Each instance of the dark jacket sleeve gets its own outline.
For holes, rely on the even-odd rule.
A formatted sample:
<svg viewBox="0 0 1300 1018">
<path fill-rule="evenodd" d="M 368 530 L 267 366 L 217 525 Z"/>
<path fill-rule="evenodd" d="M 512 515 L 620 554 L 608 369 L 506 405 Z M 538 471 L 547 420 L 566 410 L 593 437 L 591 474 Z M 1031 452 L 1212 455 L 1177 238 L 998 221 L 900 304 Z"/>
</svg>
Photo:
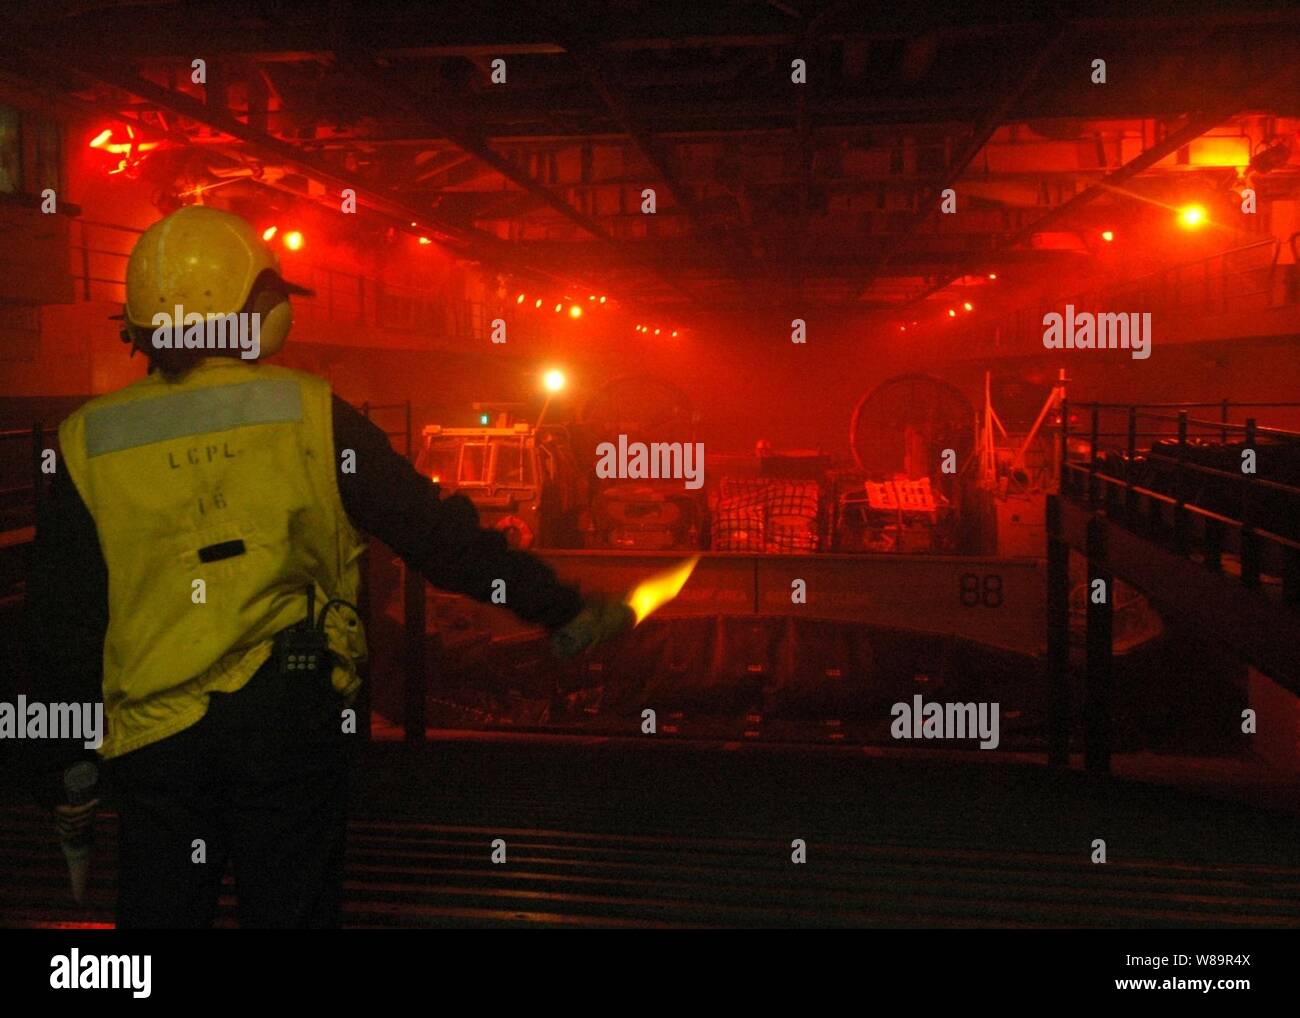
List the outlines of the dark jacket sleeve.
<svg viewBox="0 0 1300 1018">
<path fill-rule="evenodd" d="M 393 450 L 384 432 L 337 395 L 333 401 L 335 450 L 354 449 L 356 473 L 339 472 L 339 488 L 345 510 L 356 527 L 379 538 L 437 587 L 490 603 L 494 579 L 505 580 L 506 601 L 503 606 L 521 618 L 553 630 L 568 623 L 582 607 L 578 588 L 559 583 L 553 570 L 536 556 L 509 547 L 502 532 L 480 527 L 477 510 L 470 500 L 460 494 L 441 499 L 438 486 L 416 472 L 412 464 Z"/>
<path fill-rule="evenodd" d="M 102 667 L 104 643 L 108 622 L 108 587 L 107 572 L 93 519 L 79 493 L 60 463 L 38 512 L 35 539 L 31 546 L 25 600 L 27 661 L 31 679 L 28 697 L 42 703 L 96 703 L 102 700 Z M 77 741 L 40 739 L 22 741 L 22 758 L 29 784 L 38 802 L 48 807 L 63 800 L 62 769 L 79 759 L 94 759 L 96 754 Z"/>
</svg>

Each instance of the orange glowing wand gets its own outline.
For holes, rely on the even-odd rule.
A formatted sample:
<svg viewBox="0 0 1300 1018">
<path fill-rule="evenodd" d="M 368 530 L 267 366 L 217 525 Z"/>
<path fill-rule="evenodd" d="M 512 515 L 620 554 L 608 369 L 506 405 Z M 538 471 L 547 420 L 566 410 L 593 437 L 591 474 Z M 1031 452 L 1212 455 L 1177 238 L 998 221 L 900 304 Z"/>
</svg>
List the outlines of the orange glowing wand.
<svg viewBox="0 0 1300 1018">
<path fill-rule="evenodd" d="M 698 555 L 651 577 L 637 585 L 621 602 L 600 594 L 589 596 L 577 616 L 553 635 L 553 646 L 556 654 L 562 658 L 571 658 L 583 650 L 612 639 L 631 626 L 638 624 L 655 611 L 676 597 L 689 578 L 699 560 Z"/>
<path fill-rule="evenodd" d="M 645 580 L 636 586 L 627 596 L 624 603 L 633 610 L 638 624 L 663 605 L 675 599 L 692 574 L 701 556 L 697 555 L 690 559 L 669 568 Z"/>
</svg>

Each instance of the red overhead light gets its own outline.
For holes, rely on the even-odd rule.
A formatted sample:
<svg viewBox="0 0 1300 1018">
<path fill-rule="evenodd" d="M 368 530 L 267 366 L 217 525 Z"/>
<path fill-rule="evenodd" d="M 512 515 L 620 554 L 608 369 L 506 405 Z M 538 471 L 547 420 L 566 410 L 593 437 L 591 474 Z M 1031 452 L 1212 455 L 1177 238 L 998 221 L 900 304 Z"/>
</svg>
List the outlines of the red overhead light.
<svg viewBox="0 0 1300 1018">
<path fill-rule="evenodd" d="M 572 304 L 569 310 L 570 317 L 575 319 L 581 317 L 583 312 L 581 307 L 577 304 Z"/>
<path fill-rule="evenodd" d="M 675 338 L 679 335 L 678 331 L 674 330 L 671 334 L 672 337 Z"/>
<path fill-rule="evenodd" d="M 125 126 L 126 142 L 112 142 L 113 130 L 109 128 L 102 131 L 89 142 L 89 147 L 119 155 L 127 155 L 133 151 L 141 153 L 158 148 L 160 142 L 144 142 L 138 141 L 136 131 L 129 124 Z"/>
<path fill-rule="evenodd" d="M 108 171 L 110 175 L 116 175 L 138 165 L 143 154 L 158 148 L 160 143 L 156 141 L 141 141 L 134 128 L 129 123 L 125 127 L 126 141 L 112 142 L 113 131 L 110 127 L 103 130 L 90 140 L 88 147 L 122 157 L 115 168 Z"/>
<path fill-rule="evenodd" d="M 607 298 L 603 295 L 599 297 L 599 303 L 602 304 L 606 303 Z"/>
<path fill-rule="evenodd" d="M 965 311 L 969 312 L 973 311 L 973 307 L 972 303 L 968 302 L 964 302 L 963 307 Z"/>
<path fill-rule="evenodd" d="M 987 277 L 989 280 L 994 281 L 998 278 L 997 274 L 993 272 L 989 272 Z"/>
<path fill-rule="evenodd" d="M 267 242 L 271 241 L 275 236 L 278 231 L 278 226 L 272 225 L 262 232 L 262 239 Z"/>
<path fill-rule="evenodd" d="M 1185 229 L 1192 230 L 1199 229 L 1206 221 L 1207 214 L 1205 209 L 1202 205 L 1193 204 L 1179 209 L 1179 223 Z"/>
<path fill-rule="evenodd" d="M 1102 240 L 1108 243 L 1112 242 L 1114 238 L 1114 233 L 1110 230 L 1104 230 L 1101 234 Z"/>
<path fill-rule="evenodd" d="M 420 236 L 418 239 L 418 243 L 423 246 L 424 245 L 428 245 L 432 243 L 431 239 L 426 236 Z"/>
<path fill-rule="evenodd" d="M 955 309 L 950 309 L 946 312 L 950 318 L 956 318 L 956 313 Z"/>
<path fill-rule="evenodd" d="M 559 313 L 562 309 L 562 303 L 557 303 L 554 308 L 555 313 Z"/>
<path fill-rule="evenodd" d="M 283 240 L 285 247 L 292 251 L 298 251 L 303 247 L 304 239 L 301 232 L 296 230 L 286 233 Z"/>
<path fill-rule="evenodd" d="M 525 298 L 525 294 L 521 293 L 516 298 L 516 304 L 521 304 Z"/>
<path fill-rule="evenodd" d="M 534 303 L 535 308 L 540 309 L 542 305 L 542 299 L 538 298 Z"/>
</svg>

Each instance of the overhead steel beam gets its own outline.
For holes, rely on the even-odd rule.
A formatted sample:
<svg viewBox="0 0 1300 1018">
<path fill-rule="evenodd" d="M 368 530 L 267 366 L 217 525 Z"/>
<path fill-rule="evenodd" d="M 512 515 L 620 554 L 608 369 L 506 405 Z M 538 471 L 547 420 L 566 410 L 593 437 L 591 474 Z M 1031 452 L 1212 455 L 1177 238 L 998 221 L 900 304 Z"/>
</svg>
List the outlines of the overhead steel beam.
<svg viewBox="0 0 1300 1018">
<path fill-rule="evenodd" d="M 138 4 L 78 4 L 85 14 L 64 15 L 61 5 L 26 4 L 17 6 L 37 9 L 24 18 L 29 24 L 66 35 L 91 26 L 110 50 L 123 59 L 191 59 L 196 52 L 253 55 L 260 60 L 323 59 L 337 47 L 339 18 L 356 13 L 365 16 L 365 44 L 374 52 L 397 59 L 479 57 L 562 53 L 544 24 L 520 26 L 515 19 L 502 19 L 492 39 L 484 28 L 488 17 L 498 13 L 491 5 L 468 2 L 434 8 L 410 3 L 391 7 L 354 1 L 331 3 L 326 10 L 270 8 L 254 3 L 229 2 L 205 12 L 184 4 L 158 3 L 149 5 L 150 32 L 138 32 Z M 611 53 L 665 50 L 790 49 L 802 36 L 790 19 L 818 4 L 681 4 L 639 4 L 634 14 L 617 4 L 606 29 Z M 905 18 L 886 5 L 860 5 L 852 25 L 825 37 L 832 42 L 896 42 L 926 31 L 947 42 L 1003 40 L 1033 31 L 1037 18 L 992 17 L 982 8 L 921 3 L 912 6 Z M 1300 23 L 1296 5 L 1273 2 L 1270 8 L 1227 10 L 1222 3 L 1198 2 L 1172 13 L 1111 15 L 1079 10 L 1078 25 L 1083 30 L 1101 33 L 1167 32 L 1192 27 L 1207 32 L 1224 29 L 1264 29 Z"/>
<path fill-rule="evenodd" d="M 1206 110 L 1190 115 L 1185 124 L 1123 166 L 1017 232 L 1004 246 L 1022 242 L 1034 233 L 1057 223 L 1068 215 L 1104 194 L 1113 192 L 1114 188 L 1151 167 L 1241 110 L 1271 103 L 1295 94 L 1300 84 L 1300 70 L 1293 66 L 1274 79 L 1255 82 L 1253 88 L 1216 103 Z M 945 279 L 899 305 L 899 310 L 908 308 L 951 285 L 963 273 Z M 1269 73 L 1266 66 L 1262 73 L 1266 77 Z"/>
<path fill-rule="evenodd" d="M 1016 232 L 1001 248 L 1009 247 L 1021 242 L 1106 193 L 1116 185 L 1128 180 L 1159 162 L 1233 115 L 1239 104 L 1235 99 L 1231 104 L 1223 104 L 1209 112 L 1192 115 L 1186 123 L 1118 169 Z M 945 278 L 899 306 L 900 310 L 910 307 L 947 287 L 967 273 L 963 272 Z M 998 249 L 989 252 L 990 257 Z"/>
<path fill-rule="evenodd" d="M 661 143 L 636 114 L 620 89 L 613 84 L 613 75 L 607 59 L 597 47 L 575 35 L 566 35 L 561 42 L 580 67 L 601 100 L 618 121 L 637 150 L 650 166 L 676 204 L 684 210 L 694 228 L 703 240 L 719 250 L 729 271 L 739 286 L 744 287 L 745 269 L 742 263 L 742 254 L 709 223 L 691 189 L 679 177 Z"/>
<path fill-rule="evenodd" d="M 939 210 L 938 199 L 945 189 L 952 188 L 960 179 L 968 167 L 1037 81 L 1041 73 L 1059 54 L 1071 31 L 1070 23 L 1063 23 L 1037 47 L 1037 53 L 1013 87 L 1004 92 L 997 103 L 983 115 L 950 163 L 942 180 L 920 199 L 920 207 L 906 232 L 887 246 L 869 270 L 861 285 L 865 289 L 876 279 L 903 247 Z"/>
<path fill-rule="evenodd" d="M 355 191 L 358 203 L 404 225 L 415 223 L 415 228 L 435 236 L 460 256 L 484 260 L 568 286 L 580 281 L 561 277 L 546 267 L 524 263 L 513 246 L 488 232 L 450 222 L 426 210 L 415 208 L 363 181 L 341 174 L 325 163 L 293 145 L 252 128 L 228 111 L 211 106 L 186 94 L 173 91 L 115 66 L 80 60 L 74 72 L 80 77 L 97 81 L 144 100 L 158 108 L 220 131 L 244 143 L 249 151 L 294 169 L 339 192 L 347 187 Z M 25 48 L 19 50 L 23 59 L 38 70 L 49 61 Z M 60 65 L 51 69 L 65 75 L 69 69 Z"/>
<path fill-rule="evenodd" d="M 339 56 L 339 65 L 359 75 L 364 86 L 383 100 L 437 131 L 462 150 L 474 156 L 495 172 L 533 196 L 613 250 L 620 260 L 624 254 L 615 237 L 596 222 L 519 168 L 489 145 L 479 133 L 461 123 L 441 102 L 428 96 L 413 94 L 404 86 L 390 80 L 373 55 L 348 54 Z M 695 303 L 699 299 L 674 276 L 646 266 L 667 284 Z"/>
<path fill-rule="evenodd" d="M 812 199 L 814 184 L 815 152 L 810 105 L 810 92 L 817 88 L 817 70 L 813 71 L 813 76 L 795 91 L 794 139 L 800 162 L 799 180 L 800 228 L 798 232 L 797 271 L 794 294 L 797 303 L 802 303 L 807 277 L 807 250 L 811 227 Z M 849 5 L 849 0 L 835 0 L 806 22 L 801 34 L 797 56 L 807 59 L 811 54 L 828 22 L 842 13 Z"/>
</svg>

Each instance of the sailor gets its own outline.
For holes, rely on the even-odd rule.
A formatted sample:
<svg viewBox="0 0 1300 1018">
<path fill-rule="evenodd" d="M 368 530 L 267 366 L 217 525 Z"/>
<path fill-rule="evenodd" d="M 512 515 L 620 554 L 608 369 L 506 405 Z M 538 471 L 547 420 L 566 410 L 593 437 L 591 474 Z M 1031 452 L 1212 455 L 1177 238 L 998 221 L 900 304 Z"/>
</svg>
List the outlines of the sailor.
<svg viewBox="0 0 1300 1018">
<path fill-rule="evenodd" d="M 554 633 L 559 652 L 573 654 L 629 628 L 633 613 L 620 601 L 564 585 L 540 559 L 508 547 L 501 532 L 480 528 L 475 506 L 463 496 L 445 497 L 392 449 L 384 433 L 313 375 L 262 363 L 282 349 L 293 322 L 290 295 L 310 292 L 283 279 L 274 253 L 243 218 L 195 205 L 170 213 L 139 237 L 127 265 L 124 339 L 151 361 L 146 378 L 84 404 L 60 426 L 61 463 L 39 517 L 27 595 L 34 682 L 47 702 L 104 702 L 107 734 L 97 752 L 115 793 L 120 820 L 119 927 L 202 927 L 212 924 L 227 862 L 233 865 L 241 926 L 327 927 L 339 924 L 348 782 L 356 739 L 344 733 L 343 710 L 357 692 L 365 641 L 356 607 L 364 533 L 375 535 L 437 587 L 489 602 L 496 581 L 505 580 L 509 611 Z M 56 810 L 65 844 L 83 839 L 101 799 L 92 789 L 69 801 L 71 768 L 92 753 L 75 743 L 50 742 L 33 768 L 38 799 Z M 199 349 L 158 336 L 156 312 L 177 307 L 206 316 L 256 315 L 261 329 L 257 360 L 238 345 Z M 345 450 L 356 471 L 339 469 Z"/>
</svg>

